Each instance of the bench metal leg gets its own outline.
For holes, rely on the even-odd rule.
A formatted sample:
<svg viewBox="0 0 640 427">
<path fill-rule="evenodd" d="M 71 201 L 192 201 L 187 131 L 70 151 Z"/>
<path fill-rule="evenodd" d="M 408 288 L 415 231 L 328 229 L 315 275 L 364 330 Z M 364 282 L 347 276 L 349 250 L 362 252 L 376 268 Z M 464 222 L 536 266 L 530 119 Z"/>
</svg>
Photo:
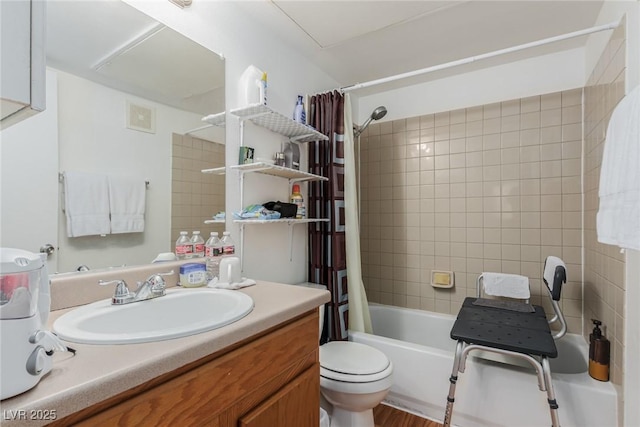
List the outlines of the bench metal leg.
<svg viewBox="0 0 640 427">
<path fill-rule="evenodd" d="M 556 400 L 553 386 L 551 376 L 550 364 L 547 357 L 542 357 L 541 363 L 546 387 L 548 403 L 550 408 L 550 412 L 552 421 L 552 427 L 560 427 L 558 412 L 558 405 Z"/>
<path fill-rule="evenodd" d="M 455 391 L 461 359 L 463 353 L 464 341 L 458 341 L 456 347 L 456 348 L 453 366 L 450 378 L 450 382 L 449 393 L 447 399 L 443 427 L 450 427 L 451 420 L 455 398 Z"/>
<path fill-rule="evenodd" d="M 451 420 L 455 398 L 455 391 L 458 378 L 458 373 L 464 373 L 466 361 L 468 355 L 471 351 L 478 350 L 513 356 L 527 361 L 535 368 L 537 376 L 539 389 L 547 392 L 547 399 L 550 409 L 552 423 L 552 427 L 560 427 L 558 412 L 558 405 L 556 400 L 551 377 L 551 371 L 548 357 L 542 356 L 540 361 L 529 355 L 475 344 L 467 345 L 462 341 L 458 341 L 457 343 L 453 367 L 450 379 L 450 384 L 444 420 L 444 427 L 450 427 Z"/>
</svg>

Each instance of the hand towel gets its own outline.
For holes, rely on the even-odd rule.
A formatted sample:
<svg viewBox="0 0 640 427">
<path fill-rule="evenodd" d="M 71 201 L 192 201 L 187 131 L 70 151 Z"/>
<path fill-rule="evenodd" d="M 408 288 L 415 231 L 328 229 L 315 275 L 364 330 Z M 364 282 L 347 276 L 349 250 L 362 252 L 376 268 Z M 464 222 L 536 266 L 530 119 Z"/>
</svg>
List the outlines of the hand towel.
<svg viewBox="0 0 640 427">
<path fill-rule="evenodd" d="M 530 298 L 529 281 L 528 277 L 519 275 L 499 273 L 484 272 L 482 275 L 482 282 L 484 289 L 486 295 L 522 299 L 526 299 Z"/>
<path fill-rule="evenodd" d="M 600 201 L 597 216 L 597 236 L 599 242 L 636 250 L 640 250 L 640 86 L 636 86 L 626 97 L 621 100 L 614 110 L 608 125 L 601 168 L 599 193 Z"/>
<path fill-rule="evenodd" d="M 144 219 L 145 207 L 146 186 L 144 180 L 139 178 L 119 177 L 109 176 L 109 196 L 111 220 L 111 233 L 115 234 L 124 233 L 128 233 L 143 232 L 145 223 Z"/>
<path fill-rule="evenodd" d="M 110 233 L 108 179 L 106 175 L 84 173 L 80 172 L 64 172 L 64 179 L 64 202 L 67 225 L 67 237 L 75 237 L 93 235 L 102 235 Z"/>
<path fill-rule="evenodd" d="M 239 282 L 231 283 L 223 282 L 219 282 L 217 276 L 209 282 L 207 286 L 213 288 L 226 289 L 235 290 L 250 286 L 252 286 L 256 284 L 255 280 L 251 279 L 244 278 Z"/>
</svg>

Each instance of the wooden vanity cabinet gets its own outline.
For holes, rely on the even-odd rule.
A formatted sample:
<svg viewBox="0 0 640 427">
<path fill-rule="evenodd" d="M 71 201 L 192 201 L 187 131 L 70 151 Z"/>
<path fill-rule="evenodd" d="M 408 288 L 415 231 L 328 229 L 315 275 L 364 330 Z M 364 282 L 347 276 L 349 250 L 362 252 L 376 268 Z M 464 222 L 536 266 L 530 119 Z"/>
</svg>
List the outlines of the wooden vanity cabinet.
<svg viewBox="0 0 640 427">
<path fill-rule="evenodd" d="M 96 426 L 100 425 L 137 426 L 290 427 L 316 427 L 319 423 L 319 380 L 318 313 L 316 309 L 255 339 L 243 341 L 232 350 L 222 354 L 215 354 L 114 397 L 107 401 L 55 422 L 60 425 Z"/>
</svg>

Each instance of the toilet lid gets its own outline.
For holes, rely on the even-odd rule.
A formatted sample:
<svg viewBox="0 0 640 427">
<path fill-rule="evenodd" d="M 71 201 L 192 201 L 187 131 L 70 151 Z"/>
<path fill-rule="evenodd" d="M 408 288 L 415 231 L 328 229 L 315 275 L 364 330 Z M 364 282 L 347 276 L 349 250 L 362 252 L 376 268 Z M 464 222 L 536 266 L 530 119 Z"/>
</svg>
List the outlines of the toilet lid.
<svg viewBox="0 0 640 427">
<path fill-rule="evenodd" d="M 322 370 L 325 374 L 331 375 L 331 372 L 338 374 L 354 375 L 361 375 L 366 376 L 380 373 L 386 370 L 390 367 L 390 362 L 384 353 L 372 347 L 359 343 L 344 341 L 333 341 L 320 346 L 320 363 Z"/>
</svg>

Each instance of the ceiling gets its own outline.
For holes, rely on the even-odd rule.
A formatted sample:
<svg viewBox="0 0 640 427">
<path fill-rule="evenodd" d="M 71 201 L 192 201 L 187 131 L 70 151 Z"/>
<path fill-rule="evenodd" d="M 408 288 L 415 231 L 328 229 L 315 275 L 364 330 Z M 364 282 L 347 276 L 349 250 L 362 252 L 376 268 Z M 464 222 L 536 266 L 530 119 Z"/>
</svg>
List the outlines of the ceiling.
<svg viewBox="0 0 640 427">
<path fill-rule="evenodd" d="M 276 35 L 281 41 L 309 58 L 342 86 L 390 76 L 522 44 L 594 26 L 603 0 L 521 1 L 448 0 L 442 1 L 421 0 L 411 1 L 367 0 L 345 1 L 339 0 L 234 0 L 242 16 Z M 67 1 L 48 1 L 48 33 L 47 58 L 52 66 L 91 78 L 122 82 L 132 69 L 142 71 L 135 81 L 126 84 L 141 86 L 148 92 L 154 87 L 164 88 L 164 93 L 157 95 L 166 100 L 212 90 L 210 75 L 206 77 L 210 87 L 193 76 L 185 76 L 185 72 L 210 68 L 202 60 L 217 59 L 215 86 L 223 84 L 224 66 L 216 55 L 203 55 L 202 51 L 211 52 L 192 42 L 193 51 L 178 43 L 170 53 L 166 43 L 160 40 L 167 29 L 154 33 L 163 26 L 120 0 L 86 1 Z M 420 82 L 526 58 L 583 46 L 588 38 L 584 36 L 482 61 L 357 92 L 362 94 Z M 134 50 L 143 50 L 133 42 L 145 39 L 151 50 L 144 60 L 135 62 Z M 111 58 L 97 71 L 95 66 L 123 47 L 134 47 L 115 59 Z M 171 64 L 197 63 L 188 70 L 179 66 L 173 74 L 165 72 Z M 169 59 L 180 53 L 182 60 Z"/>
<path fill-rule="evenodd" d="M 369 1 L 264 0 L 243 2 L 245 12 L 281 37 L 283 41 L 306 55 L 342 85 L 348 85 L 424 68 L 594 26 L 603 2 L 571 0 L 557 1 L 485 1 L 481 0 L 461 1 Z M 449 71 L 449 74 L 544 54 L 584 46 L 587 37 L 578 38 L 524 51 Z"/>
</svg>

